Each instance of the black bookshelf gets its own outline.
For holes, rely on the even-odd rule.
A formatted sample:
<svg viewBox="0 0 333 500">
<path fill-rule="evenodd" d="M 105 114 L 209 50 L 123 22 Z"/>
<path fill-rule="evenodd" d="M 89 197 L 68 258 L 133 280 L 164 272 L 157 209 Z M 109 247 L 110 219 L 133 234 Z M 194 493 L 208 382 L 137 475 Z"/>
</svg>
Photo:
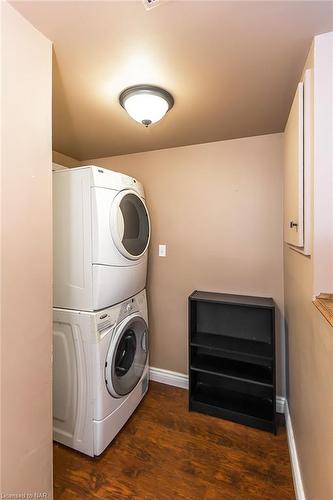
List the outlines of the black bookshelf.
<svg viewBox="0 0 333 500">
<path fill-rule="evenodd" d="M 189 409 L 201 412 L 276 433 L 276 388 L 275 365 L 275 309 L 273 300 L 269 298 L 256 297 L 196 291 L 189 296 Z"/>
</svg>

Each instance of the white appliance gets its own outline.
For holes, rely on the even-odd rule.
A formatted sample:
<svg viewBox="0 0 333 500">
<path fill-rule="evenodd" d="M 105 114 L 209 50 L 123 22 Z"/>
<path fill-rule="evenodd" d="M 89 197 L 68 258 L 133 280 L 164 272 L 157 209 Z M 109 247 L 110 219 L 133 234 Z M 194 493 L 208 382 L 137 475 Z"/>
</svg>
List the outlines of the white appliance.
<svg viewBox="0 0 333 500">
<path fill-rule="evenodd" d="M 53 418 L 54 440 L 91 456 L 99 456 L 120 430 L 138 405 L 148 389 L 148 324 L 146 294 L 145 290 L 132 298 L 110 308 L 94 313 L 54 309 L 53 347 L 54 351 L 53 386 Z"/>
<path fill-rule="evenodd" d="M 87 311 L 98 310 L 120 302 L 144 289 L 146 282 L 147 254 L 150 237 L 150 222 L 149 215 L 145 202 L 143 186 L 135 179 L 123 174 L 94 166 L 87 166 L 53 172 L 54 254 L 54 307 Z"/>
</svg>

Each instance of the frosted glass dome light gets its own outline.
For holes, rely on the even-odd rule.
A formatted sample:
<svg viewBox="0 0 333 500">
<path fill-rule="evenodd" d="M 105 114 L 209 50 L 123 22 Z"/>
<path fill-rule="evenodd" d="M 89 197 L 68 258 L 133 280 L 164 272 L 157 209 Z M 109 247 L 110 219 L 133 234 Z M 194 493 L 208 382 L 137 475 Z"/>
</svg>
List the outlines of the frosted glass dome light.
<svg viewBox="0 0 333 500">
<path fill-rule="evenodd" d="M 148 85 L 138 85 L 126 89 L 119 95 L 119 101 L 121 105 L 133 119 L 147 127 L 151 124 L 160 120 L 172 107 L 174 103 L 174 100 L 171 94 L 165 90 L 161 88 Z"/>
</svg>

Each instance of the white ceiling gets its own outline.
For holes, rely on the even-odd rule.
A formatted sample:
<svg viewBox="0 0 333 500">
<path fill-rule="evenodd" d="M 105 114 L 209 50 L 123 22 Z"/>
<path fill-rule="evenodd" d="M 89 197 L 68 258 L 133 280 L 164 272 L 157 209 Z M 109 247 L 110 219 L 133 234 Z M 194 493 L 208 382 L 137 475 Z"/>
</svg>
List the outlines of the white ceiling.
<svg viewBox="0 0 333 500">
<path fill-rule="evenodd" d="M 53 108 L 54 136 L 54 149 L 81 160 L 99 157 L 256 135 L 283 131 L 293 94 L 314 35 L 333 30 L 333 2 L 312 1 L 256 1 L 166 1 L 149 11 L 145 10 L 141 0 L 123 1 L 18 1 L 11 2 L 32 24 L 54 42 L 54 104 Z M 117 102 L 121 91 L 129 85 L 148 83 L 162 86 L 172 93 L 175 99 L 174 107 L 163 120 L 147 129 L 130 118 Z"/>
</svg>

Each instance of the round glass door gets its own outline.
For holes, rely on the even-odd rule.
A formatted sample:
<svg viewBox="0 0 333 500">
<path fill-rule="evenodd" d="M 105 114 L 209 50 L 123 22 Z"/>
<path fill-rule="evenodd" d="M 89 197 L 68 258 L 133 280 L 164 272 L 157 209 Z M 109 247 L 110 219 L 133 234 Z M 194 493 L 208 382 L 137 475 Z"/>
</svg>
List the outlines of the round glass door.
<svg viewBox="0 0 333 500">
<path fill-rule="evenodd" d="M 105 370 L 107 386 L 108 391 L 115 397 L 123 396 L 129 393 L 137 384 L 141 378 L 145 368 L 148 354 L 147 341 L 147 326 L 143 318 L 134 315 L 132 318 L 128 318 L 119 326 L 112 339 L 110 345 Z"/>
<path fill-rule="evenodd" d="M 144 254 L 148 247 L 150 238 L 150 223 L 148 211 L 143 199 L 138 196 L 134 191 L 123 191 L 118 194 L 115 199 L 111 211 L 111 231 L 113 239 L 119 251 L 125 256 L 134 260 L 139 258 Z"/>
</svg>

